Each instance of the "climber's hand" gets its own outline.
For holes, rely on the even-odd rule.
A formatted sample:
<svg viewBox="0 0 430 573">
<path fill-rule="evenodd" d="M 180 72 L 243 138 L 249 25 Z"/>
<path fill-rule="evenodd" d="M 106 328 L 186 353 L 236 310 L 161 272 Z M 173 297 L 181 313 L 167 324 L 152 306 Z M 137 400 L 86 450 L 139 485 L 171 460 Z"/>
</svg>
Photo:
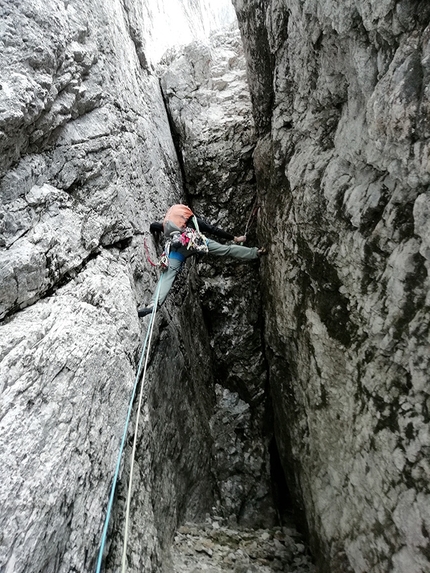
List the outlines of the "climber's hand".
<svg viewBox="0 0 430 573">
<path fill-rule="evenodd" d="M 235 237 L 234 238 L 234 242 L 237 243 L 242 243 L 246 241 L 246 235 L 243 236 Z"/>
</svg>

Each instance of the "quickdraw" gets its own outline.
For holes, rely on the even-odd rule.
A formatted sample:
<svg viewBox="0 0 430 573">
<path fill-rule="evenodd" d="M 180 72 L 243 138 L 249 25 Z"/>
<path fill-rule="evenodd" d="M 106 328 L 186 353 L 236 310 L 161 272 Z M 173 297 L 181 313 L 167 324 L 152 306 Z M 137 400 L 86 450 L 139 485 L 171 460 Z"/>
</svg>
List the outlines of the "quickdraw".
<svg viewBox="0 0 430 573">
<path fill-rule="evenodd" d="M 165 249 L 161 255 L 159 259 L 158 265 L 161 269 L 163 271 L 167 269 L 169 264 L 169 258 L 170 244 L 166 244 Z"/>
<path fill-rule="evenodd" d="M 247 235 L 249 229 L 253 220 L 258 214 L 260 207 L 256 198 L 255 200 L 245 228 L 244 235 Z"/>
</svg>

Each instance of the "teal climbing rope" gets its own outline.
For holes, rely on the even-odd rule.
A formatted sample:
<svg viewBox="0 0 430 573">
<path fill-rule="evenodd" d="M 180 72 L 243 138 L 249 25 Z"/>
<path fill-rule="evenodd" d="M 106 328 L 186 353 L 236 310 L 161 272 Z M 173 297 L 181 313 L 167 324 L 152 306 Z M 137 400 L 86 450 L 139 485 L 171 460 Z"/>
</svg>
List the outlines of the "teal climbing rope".
<svg viewBox="0 0 430 573">
<path fill-rule="evenodd" d="M 150 324 L 148 329 L 149 333 L 148 351 L 146 354 L 138 405 L 136 417 L 134 438 L 130 464 L 130 470 L 126 510 L 123 545 L 123 549 L 121 573 L 126 573 L 126 562 L 128 538 L 129 526 L 130 509 L 132 493 L 132 487 L 134 467 L 135 456 L 137 445 L 137 440 L 141 409 L 143 397 L 144 384 L 149 356 L 149 351 L 155 320 L 155 315 L 158 302 L 159 287 L 157 290 L 157 295 L 154 304 Z M 161 282 L 162 274 L 159 283 Z"/>
<path fill-rule="evenodd" d="M 150 343 L 152 335 L 158 303 L 159 294 L 163 275 L 161 275 L 157 286 L 154 304 L 143 347 L 134 384 L 133 391 L 130 400 L 125 425 L 114 475 L 110 493 L 104 526 L 103 528 L 96 569 L 96 573 L 100 573 L 107 536 L 108 528 L 113 505 L 116 488 L 119 476 L 122 456 L 124 449 L 134 401 L 142 369 L 143 361 L 145 357 L 144 372 L 142 377 L 141 392 L 142 397 L 142 392 L 150 348 Z M 127 516 L 126 534 L 128 535 L 128 518 Z M 135 435 L 137 435 L 137 427 L 138 421 L 136 421 Z M 138 412 L 139 414 L 141 403 L 140 398 Z M 125 539 L 124 546 L 126 549 L 127 539 Z M 127 503 L 129 510 L 129 500 Z M 131 476 L 133 467 L 131 470 Z"/>
</svg>

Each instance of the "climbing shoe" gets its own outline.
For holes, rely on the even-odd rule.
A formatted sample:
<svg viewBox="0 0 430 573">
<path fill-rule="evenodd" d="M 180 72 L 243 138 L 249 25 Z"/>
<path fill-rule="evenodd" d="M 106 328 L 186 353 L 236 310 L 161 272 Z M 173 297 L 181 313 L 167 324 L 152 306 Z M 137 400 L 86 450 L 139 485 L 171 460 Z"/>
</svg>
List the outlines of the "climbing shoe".
<svg viewBox="0 0 430 573">
<path fill-rule="evenodd" d="M 138 315 L 139 317 L 143 317 L 151 313 L 152 313 L 153 308 L 151 307 L 147 307 L 138 310 Z"/>
</svg>

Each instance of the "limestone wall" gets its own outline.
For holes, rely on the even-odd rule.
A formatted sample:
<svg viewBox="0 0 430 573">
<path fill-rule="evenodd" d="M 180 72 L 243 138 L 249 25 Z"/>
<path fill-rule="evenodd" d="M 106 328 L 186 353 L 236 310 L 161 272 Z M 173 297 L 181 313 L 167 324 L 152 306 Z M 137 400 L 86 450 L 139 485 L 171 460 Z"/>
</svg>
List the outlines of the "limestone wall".
<svg viewBox="0 0 430 573">
<path fill-rule="evenodd" d="M 210 423 L 214 455 L 213 468 L 218 490 L 216 513 L 240 525 L 254 526 L 274 523 L 275 513 L 272 499 L 268 444 L 271 437 L 269 406 L 266 397 L 266 365 L 263 352 L 261 302 L 259 288 L 260 268 L 259 261 L 241 261 L 226 257 L 207 256 L 196 258 L 197 275 L 194 300 L 200 307 L 210 343 L 211 368 L 216 400 Z M 199 216 L 237 236 L 243 235 L 248 227 L 247 246 L 256 245 L 256 218 L 252 216 L 256 202 L 256 190 L 252 156 L 256 141 L 243 52 L 239 31 L 235 28 L 226 33 L 214 34 L 207 43 L 196 42 L 176 51 L 161 66 L 161 83 L 180 154 L 189 201 Z"/>
<path fill-rule="evenodd" d="M 1 4 L 0 74 L 0 568 L 7 573 L 93 571 L 117 454 L 147 318 L 139 322 L 135 310 L 150 298 L 157 276 L 145 259 L 144 238 L 154 259 L 161 247 L 148 235 L 149 222 L 160 219 L 172 201 L 185 200 L 182 177 L 196 212 L 241 235 L 258 197 L 259 215 L 249 230 L 249 244 L 265 244 L 270 254 L 262 263 L 191 262 L 157 319 L 140 426 L 128 556 L 130 571 L 169 571 L 168 549 L 175 526 L 185 519 L 203 520 L 209 510 L 251 526 L 273 522 L 268 444 L 272 431 L 271 407 L 273 403 L 276 440 L 294 500 L 322 573 L 428 572 L 429 498 L 428 271 L 430 253 L 428 140 L 429 10 L 427 2 L 358 0 L 350 2 L 236 0 L 251 95 L 247 91 L 240 44 L 234 33 L 170 53 L 163 63 L 163 97 L 154 66 L 154 3 L 14 0 Z M 128 462 L 124 462 L 108 540 L 106 571 L 116 571 L 120 559 Z M 206 17 L 195 37 L 218 18 L 208 13 L 209 4 L 181 2 L 191 33 L 200 13 Z M 133 420 L 127 442 L 128 460 Z"/>
<path fill-rule="evenodd" d="M 270 249 L 264 280 L 267 355 L 276 421 L 276 432 L 283 462 L 296 498 L 296 505 L 306 516 L 306 523 L 322 572 L 428 572 L 429 526 L 429 355 L 429 148 L 429 8 L 426 2 L 339 2 L 235 0 L 248 62 L 248 73 L 259 137 L 254 159 L 262 208 L 260 234 Z"/>
<path fill-rule="evenodd" d="M 150 221 L 159 219 L 171 203 L 179 200 L 182 193 L 181 174 L 157 77 L 145 65 L 145 55 L 135 33 L 140 21 L 119 2 L 22 1 L 1 3 L 0 66 L 0 300 L 0 469 L 0 569 L 8 573 L 94 571 L 108 498 L 146 323 L 138 319 L 136 309 L 149 299 L 158 276 L 146 261 L 143 245 L 146 236 L 153 259 L 157 256 L 148 231 Z M 154 338 L 175 349 L 172 356 L 166 353 L 159 373 L 148 375 L 139 448 L 139 458 L 130 541 L 130 563 L 140 571 L 156 570 L 160 562 L 159 542 L 171 534 L 188 499 L 192 498 L 195 512 L 210 504 L 211 479 L 204 467 L 210 452 L 201 416 L 212 397 L 179 383 L 190 365 L 189 350 L 174 343 L 179 327 L 160 322 Z M 177 419 L 163 417 L 154 405 L 153 389 L 160 382 L 169 384 L 170 403 L 189 399 L 197 408 L 179 421 L 184 434 L 196 433 L 195 441 L 184 440 L 180 455 L 190 460 L 185 474 L 177 464 L 167 469 L 157 456 L 162 447 L 167 460 L 176 446 L 164 436 L 173 433 Z M 108 550 L 117 528 L 122 539 L 122 504 L 116 504 L 108 542 Z M 115 540 L 109 563 L 114 567 L 118 560 Z M 199 495 L 191 495 L 197 474 Z M 153 501 L 163 499 L 170 512 Z M 191 449 L 198 458 L 193 469 Z M 206 385 L 203 373 L 196 384 Z M 120 485 L 119 500 L 125 499 Z"/>
</svg>

